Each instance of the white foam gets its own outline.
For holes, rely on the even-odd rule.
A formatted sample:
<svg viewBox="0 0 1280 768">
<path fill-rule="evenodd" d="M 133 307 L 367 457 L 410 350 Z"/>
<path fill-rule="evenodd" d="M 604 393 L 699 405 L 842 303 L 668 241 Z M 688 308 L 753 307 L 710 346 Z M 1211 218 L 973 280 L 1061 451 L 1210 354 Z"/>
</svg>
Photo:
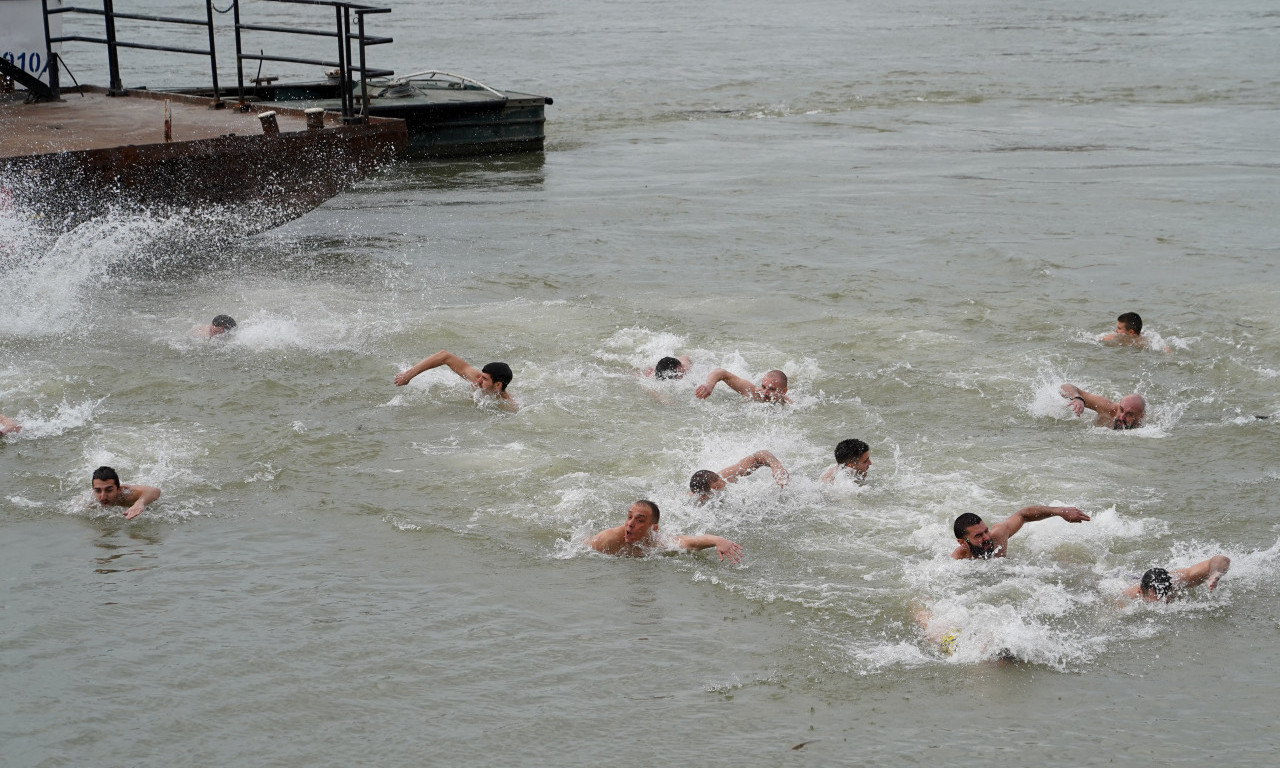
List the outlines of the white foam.
<svg viewBox="0 0 1280 768">
<path fill-rule="evenodd" d="M 65 399 L 53 408 L 50 414 L 45 409 L 37 410 L 20 409 L 15 413 L 5 414 L 24 427 L 21 431 L 8 437 L 8 439 L 38 439 L 58 436 L 91 423 L 98 408 L 107 398 L 87 400 L 76 403 L 68 403 Z"/>
</svg>

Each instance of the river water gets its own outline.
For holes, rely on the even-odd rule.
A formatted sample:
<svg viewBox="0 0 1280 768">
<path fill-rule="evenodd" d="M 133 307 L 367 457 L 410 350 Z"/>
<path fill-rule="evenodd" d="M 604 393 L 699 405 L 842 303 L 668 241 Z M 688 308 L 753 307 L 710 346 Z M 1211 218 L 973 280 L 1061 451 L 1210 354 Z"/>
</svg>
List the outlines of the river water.
<svg viewBox="0 0 1280 768">
<path fill-rule="evenodd" d="M 220 237 L 252 209 L 106 217 L 56 235 L 11 210 L 0 216 L 0 411 L 26 427 L 0 443 L 0 738 L 5 766 L 112 765 L 918 765 L 1272 765 L 1280 672 L 1276 498 L 1280 480 L 1280 306 L 1275 279 L 1280 237 L 1280 15 L 1271 2 L 946 0 L 689 3 L 681 2 L 397 2 L 372 27 L 397 38 L 377 62 L 400 72 L 444 68 L 502 87 L 552 95 L 544 156 L 400 164 L 294 222 L 253 238 Z M 724 534 L 746 548 L 741 566 L 709 554 L 620 559 L 588 551 L 583 536 L 620 522 L 637 497 L 660 504 L 663 531 Z M 1093 521 L 1029 523 L 1001 562 L 952 562 L 951 521 L 967 510 L 995 523 L 1029 503 L 1079 506 Z M 1117 607 L 1115 596 L 1149 565 L 1185 566 L 1221 552 L 1233 561 L 1218 590 L 1169 605 Z M 396 389 L 394 374 L 443 347 L 475 363 L 509 361 L 518 414 L 474 403 L 464 382 L 443 370 Z M 1055 390 L 1065 380 L 1113 399 L 1136 390 L 1150 401 L 1146 427 L 1117 434 L 1073 418 Z M 792 471 L 785 490 L 759 472 L 705 508 L 688 505 L 683 487 L 695 468 L 719 469 L 763 447 Z M 791 375 L 792 407 L 746 404 L 725 390 L 699 402 L 693 386 L 719 365 L 754 380 L 776 366 Z M 165 493 L 135 522 L 89 505 L 89 472 L 104 463 Z M 872 445 L 870 481 L 818 484 L 836 442 L 854 436 Z M 200 62 L 161 63 L 137 53 L 125 58 L 126 84 L 201 82 Z M 1098 337 L 1132 309 L 1164 352 L 1102 346 Z M 962 632 L 955 655 L 945 655 L 912 620 L 919 605 Z M 657 384 L 634 373 L 673 352 L 695 360 L 686 381 Z M 70 46 L 64 55 L 81 81 L 100 82 L 101 50 Z M 190 328 L 224 311 L 240 321 L 231 337 L 203 341 Z M 245 3 L 246 14 L 303 25 L 312 9 Z"/>
</svg>

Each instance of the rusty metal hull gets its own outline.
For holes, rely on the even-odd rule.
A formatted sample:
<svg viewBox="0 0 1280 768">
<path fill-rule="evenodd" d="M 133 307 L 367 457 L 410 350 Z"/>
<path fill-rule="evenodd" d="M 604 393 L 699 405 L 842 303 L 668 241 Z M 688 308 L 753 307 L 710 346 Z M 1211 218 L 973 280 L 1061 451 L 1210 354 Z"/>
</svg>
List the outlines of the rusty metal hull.
<svg viewBox="0 0 1280 768">
<path fill-rule="evenodd" d="M 44 151 L 0 155 L 0 173 L 29 209 L 37 208 L 47 220 L 72 224 L 116 206 L 140 206 L 151 210 L 215 205 L 242 208 L 245 216 L 241 233 L 268 229 L 306 212 L 355 183 L 402 152 L 409 141 L 403 121 L 375 119 L 360 125 L 343 125 L 331 119 L 320 130 L 285 130 L 306 125 L 302 111 L 276 108 L 282 122 L 279 134 L 237 135 L 236 130 L 261 130 L 255 116 L 234 115 L 227 110 L 209 110 L 210 99 L 140 94 L 136 97 L 158 103 L 166 98 L 208 112 L 192 117 L 211 125 L 190 132 L 216 135 L 177 141 L 102 146 L 101 137 L 89 137 L 87 128 L 79 135 L 58 135 L 62 143 Z M 95 106 L 101 111 L 118 107 L 125 102 L 112 98 Z M 4 126 L 21 125 L 9 116 Z M 51 133 L 63 134 L 66 126 Z"/>
</svg>

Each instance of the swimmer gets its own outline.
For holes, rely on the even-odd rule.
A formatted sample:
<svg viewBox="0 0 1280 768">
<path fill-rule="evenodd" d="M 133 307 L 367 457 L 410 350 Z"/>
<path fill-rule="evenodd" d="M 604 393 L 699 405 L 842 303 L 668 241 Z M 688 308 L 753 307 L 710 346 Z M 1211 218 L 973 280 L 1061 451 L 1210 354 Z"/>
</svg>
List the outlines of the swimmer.
<svg viewBox="0 0 1280 768">
<path fill-rule="evenodd" d="M 122 485 L 115 470 L 107 466 L 101 466 L 92 473 L 92 486 L 95 499 L 102 507 L 113 506 L 128 507 L 123 514 L 126 519 L 132 520 L 144 511 L 145 505 L 160 498 L 162 492 L 157 488 L 138 484 Z"/>
<path fill-rule="evenodd" d="M 767 450 L 759 450 L 732 465 L 723 469 L 718 473 L 704 469 L 699 470 L 693 474 L 689 482 L 689 494 L 697 504 L 704 504 L 723 491 L 727 484 L 749 475 L 757 469 L 766 466 L 770 467 L 774 480 L 783 489 L 789 481 L 789 474 L 776 457 Z"/>
<path fill-rule="evenodd" d="M 515 401 L 507 391 L 507 387 L 514 377 L 510 366 L 502 362 L 490 362 L 481 369 L 477 369 L 461 358 L 444 349 L 423 360 L 409 369 L 396 375 L 393 382 L 397 386 L 404 386 L 419 374 L 445 364 L 458 375 L 471 383 L 473 388 L 486 396 L 499 399 L 503 404 L 512 408 L 518 407 Z"/>
<path fill-rule="evenodd" d="M 949 656 L 955 654 L 957 642 L 962 632 L 960 627 L 943 625 L 933 626 L 933 613 L 929 609 L 917 604 L 913 610 L 913 617 L 926 639 L 930 642 L 937 645 L 943 654 Z"/>
<path fill-rule="evenodd" d="M 224 314 L 219 314 L 213 318 L 211 324 L 204 326 L 197 326 L 194 332 L 198 335 L 208 338 L 212 338 L 232 331 L 237 325 L 236 321 L 228 315 Z"/>
<path fill-rule="evenodd" d="M 4 435 L 15 434 L 21 430 L 22 426 L 15 421 L 1 414 L 0 415 L 0 436 Z"/>
<path fill-rule="evenodd" d="M 692 359 L 686 355 L 677 358 L 668 356 L 660 359 L 655 366 L 644 371 L 644 377 L 655 377 L 660 380 L 680 380 L 692 368 Z"/>
<path fill-rule="evenodd" d="M 1153 342 L 1149 337 L 1142 334 L 1143 323 L 1141 318 L 1136 312 L 1127 312 L 1118 316 L 1114 331 L 1100 337 L 1101 343 L 1111 346 L 1130 346 L 1138 348 L 1152 348 Z M 1154 347 L 1167 354 L 1171 351 L 1167 346 L 1160 344 Z"/>
<path fill-rule="evenodd" d="M 934 627 L 933 614 L 928 608 L 917 605 L 913 610 L 913 618 L 928 641 L 938 646 L 939 651 L 949 657 L 956 653 L 962 640 L 963 628 L 948 624 L 940 624 Z M 996 653 L 994 661 L 1002 665 L 1020 661 L 1008 648 L 999 648 Z M 987 644 L 983 642 L 977 649 L 985 655 Z"/>
<path fill-rule="evenodd" d="M 656 549 L 675 548 L 694 551 L 715 547 L 721 561 L 727 560 L 735 564 L 741 561 L 742 549 L 739 545 L 725 538 L 713 535 L 662 537 L 658 535 L 660 511 L 654 501 L 640 500 L 631 505 L 624 524 L 595 534 L 586 541 L 587 546 L 606 554 L 631 557 L 642 556 Z"/>
<path fill-rule="evenodd" d="M 1076 416 L 1081 416 L 1086 408 L 1096 412 L 1095 426 L 1117 430 L 1133 429 L 1139 427 L 1144 416 L 1146 404 L 1144 399 L 1136 393 L 1122 397 L 1118 403 L 1082 390 L 1072 384 L 1067 383 L 1060 386 L 1060 395 L 1069 401 L 1069 406 Z"/>
<path fill-rule="evenodd" d="M 1120 346 L 1148 347 L 1148 338 L 1142 336 L 1142 319 L 1136 312 L 1127 312 L 1118 316 L 1114 331 L 1103 335 L 1100 340 L 1104 344 Z"/>
<path fill-rule="evenodd" d="M 1025 523 L 1043 520 L 1050 517 L 1060 517 L 1070 523 L 1088 522 L 1091 517 L 1074 507 L 1029 506 L 1018 511 L 1005 520 L 989 528 L 977 514 L 964 513 L 955 520 L 953 530 L 959 545 L 950 556 L 954 559 L 985 559 L 1006 557 L 1009 538 L 1018 532 Z"/>
<path fill-rule="evenodd" d="M 860 485 L 865 484 L 867 473 L 871 466 L 870 451 L 869 447 L 865 442 L 855 439 L 847 439 L 839 442 L 835 448 L 835 454 L 836 466 L 827 469 L 820 478 L 820 483 L 833 483 L 838 475 L 851 475 L 856 483 Z"/>
<path fill-rule="evenodd" d="M 1217 555 L 1189 567 L 1175 570 L 1173 574 L 1162 568 L 1151 568 L 1143 574 L 1141 582 L 1122 591 L 1122 597 L 1132 600 L 1140 598 L 1146 602 L 1171 601 L 1177 597 L 1184 597 L 1187 590 L 1205 583 L 1208 591 L 1213 591 L 1221 577 L 1230 569 L 1230 559 L 1223 555 Z"/>
<path fill-rule="evenodd" d="M 709 397 L 717 384 L 722 381 L 731 389 L 757 402 L 792 403 L 791 399 L 787 396 L 788 386 L 788 378 L 782 370 L 772 370 L 765 374 L 758 386 L 722 368 L 717 368 L 710 373 L 705 383 L 696 387 L 695 396 L 699 399 L 705 399 Z"/>
</svg>

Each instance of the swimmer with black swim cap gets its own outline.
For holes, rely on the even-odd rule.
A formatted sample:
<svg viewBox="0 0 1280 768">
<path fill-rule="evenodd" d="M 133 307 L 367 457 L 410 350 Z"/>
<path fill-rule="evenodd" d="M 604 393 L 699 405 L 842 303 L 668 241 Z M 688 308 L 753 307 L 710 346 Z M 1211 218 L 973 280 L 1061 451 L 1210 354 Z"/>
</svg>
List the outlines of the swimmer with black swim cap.
<svg viewBox="0 0 1280 768">
<path fill-rule="evenodd" d="M 695 472 L 689 482 L 689 494 L 697 504 L 702 504 L 712 499 L 726 488 L 727 483 L 733 483 L 760 468 L 766 466 L 770 467 L 774 480 L 780 488 L 785 488 L 789 480 L 789 474 L 777 458 L 767 450 L 759 450 L 717 473 L 710 470 L 702 469 Z"/>
<path fill-rule="evenodd" d="M 236 328 L 237 323 L 231 316 L 224 314 L 219 314 L 214 317 L 209 325 L 205 326 L 196 326 L 193 333 L 208 338 L 212 338 L 229 332 Z"/>
<path fill-rule="evenodd" d="M 1123 590 L 1122 597 L 1130 599 L 1141 599 L 1146 602 L 1168 602 L 1178 597 L 1184 596 L 1187 590 L 1206 583 L 1208 591 L 1213 591 L 1220 579 L 1230 569 L 1230 559 L 1224 555 L 1216 555 L 1197 564 L 1171 572 L 1162 568 L 1152 568 L 1144 573 L 1140 583 Z"/>
<path fill-rule="evenodd" d="M 677 357 L 666 356 L 660 359 L 654 367 L 647 369 L 643 374 L 647 377 L 654 377 L 660 380 L 677 380 L 682 379 L 692 366 L 692 360 L 688 355 Z"/>
</svg>

